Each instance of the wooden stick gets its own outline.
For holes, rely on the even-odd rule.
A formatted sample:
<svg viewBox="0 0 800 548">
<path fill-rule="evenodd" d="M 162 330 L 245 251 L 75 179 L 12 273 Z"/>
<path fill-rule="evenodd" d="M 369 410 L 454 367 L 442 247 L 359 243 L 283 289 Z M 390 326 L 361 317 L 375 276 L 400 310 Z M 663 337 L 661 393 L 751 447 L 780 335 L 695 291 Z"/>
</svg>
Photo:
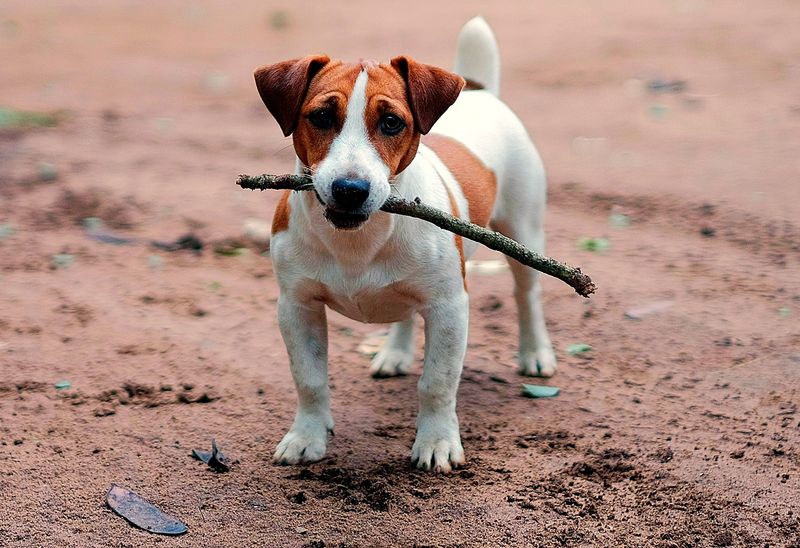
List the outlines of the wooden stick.
<svg viewBox="0 0 800 548">
<path fill-rule="evenodd" d="M 441 228 L 482 244 L 489 248 L 500 252 L 527 266 L 559 279 L 571 286 L 579 295 L 587 297 L 596 291 L 596 287 L 589 276 L 581 272 L 580 268 L 571 266 L 528 249 L 516 241 L 501 234 L 455 217 L 438 209 L 422 203 L 418 197 L 411 201 L 391 194 L 381 208 L 385 212 L 413 217 L 427 221 Z M 242 188 L 254 190 L 277 190 L 284 189 L 300 191 L 314 190 L 313 183 L 309 177 L 301 175 L 260 175 L 256 176 L 240 175 L 236 182 Z"/>
</svg>

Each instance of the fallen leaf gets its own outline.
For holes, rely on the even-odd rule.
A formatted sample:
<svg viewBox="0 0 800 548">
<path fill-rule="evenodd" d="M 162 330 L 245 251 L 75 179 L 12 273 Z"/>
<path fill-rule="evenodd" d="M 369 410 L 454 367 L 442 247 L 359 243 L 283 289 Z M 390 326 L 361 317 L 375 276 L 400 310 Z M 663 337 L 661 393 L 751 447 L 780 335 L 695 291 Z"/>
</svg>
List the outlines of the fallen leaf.
<svg viewBox="0 0 800 548">
<path fill-rule="evenodd" d="M 204 249 L 204 243 L 199 238 L 192 234 L 186 234 L 171 242 L 156 241 L 152 241 L 151 244 L 154 248 L 172 252 L 186 249 L 187 250 L 191 250 L 198 254 Z"/>
<path fill-rule="evenodd" d="M 116 245 L 125 245 L 137 243 L 136 239 L 125 237 L 114 233 L 105 229 L 102 219 L 95 217 L 85 217 L 82 222 L 88 238 L 101 242 Z"/>
<path fill-rule="evenodd" d="M 52 256 L 53 263 L 54 268 L 66 268 L 73 264 L 75 258 L 74 255 L 63 253 L 57 254 Z"/>
<path fill-rule="evenodd" d="M 112 232 L 106 231 L 100 231 L 90 230 L 86 232 L 88 238 L 92 239 L 99 242 L 115 245 L 128 245 L 135 244 L 137 240 L 118 235 Z"/>
<path fill-rule="evenodd" d="M 648 107 L 648 112 L 652 118 L 657 119 L 662 119 L 667 116 L 669 111 L 669 107 L 665 105 L 661 104 L 655 104 Z"/>
<path fill-rule="evenodd" d="M 653 93 L 680 93 L 686 90 L 687 84 L 686 80 L 667 80 L 655 79 L 647 82 L 647 90 Z"/>
<path fill-rule="evenodd" d="M 30 111 L 21 111 L 7 107 L 0 107 L 0 128 L 10 128 L 15 129 L 20 128 L 24 129 L 46 127 L 53 127 L 57 125 L 61 116 L 57 113 L 40 112 Z"/>
<path fill-rule="evenodd" d="M 87 217 L 82 219 L 82 223 L 85 230 L 90 231 L 98 231 L 103 229 L 104 227 L 102 219 L 95 217 Z"/>
<path fill-rule="evenodd" d="M 52 182 L 57 180 L 59 176 L 57 169 L 54 165 L 46 162 L 40 162 L 37 167 L 39 181 L 44 182 Z"/>
<path fill-rule="evenodd" d="M 587 251 L 597 252 L 604 251 L 610 248 L 610 243 L 608 239 L 604 238 L 591 238 L 585 237 L 580 239 L 578 244 L 580 249 Z"/>
<path fill-rule="evenodd" d="M 522 392 L 524 396 L 532 398 L 538 398 L 555 397 L 560 393 L 560 389 L 557 387 L 540 385 L 526 384 L 522 384 Z"/>
<path fill-rule="evenodd" d="M 67 380 L 64 380 L 57 382 L 54 384 L 54 388 L 58 390 L 65 390 L 71 388 L 71 382 Z"/>
<path fill-rule="evenodd" d="M 152 270 L 159 270 L 163 268 L 164 260 L 159 256 L 155 255 L 151 255 L 147 257 L 148 267 Z"/>
<path fill-rule="evenodd" d="M 13 236 L 16 230 L 13 225 L 7 224 L 0 224 L 0 241 Z"/>
<path fill-rule="evenodd" d="M 272 12 L 270 16 L 269 21 L 270 26 L 274 29 L 279 30 L 283 29 L 287 27 L 289 23 L 289 16 L 287 12 L 282 10 L 277 10 Z"/>
<path fill-rule="evenodd" d="M 613 226 L 617 228 L 625 228 L 631 225 L 631 221 L 629 216 L 621 213 L 614 213 L 609 216 L 609 223 Z"/>
<path fill-rule="evenodd" d="M 212 437 L 211 446 L 211 452 L 197 449 L 192 449 L 192 456 L 208 465 L 213 471 L 222 473 L 227 472 L 231 469 L 224 454 L 219 450 L 214 439 Z"/>
<path fill-rule="evenodd" d="M 240 256 L 249 253 L 249 249 L 246 247 L 246 243 L 237 238 L 227 238 L 217 241 L 212 244 L 213 250 L 216 254 L 223 256 Z"/>
<path fill-rule="evenodd" d="M 188 529 L 184 523 L 165 513 L 132 491 L 113 483 L 106 496 L 106 501 L 109 507 L 117 514 L 125 519 L 134 526 L 155 534 L 172 535 L 178 535 L 186 533 Z"/>
<path fill-rule="evenodd" d="M 637 320 L 650 315 L 660 312 L 669 308 L 675 303 L 672 301 L 657 301 L 626 310 L 624 314 L 626 318 Z"/>
<path fill-rule="evenodd" d="M 568 354 L 574 356 L 583 354 L 591 350 L 592 348 L 591 346 L 585 343 L 574 343 L 567 346 L 566 351 Z"/>
<path fill-rule="evenodd" d="M 787 307 L 782 307 L 777 310 L 778 314 L 782 317 L 789 317 L 791 314 L 791 309 Z"/>
</svg>

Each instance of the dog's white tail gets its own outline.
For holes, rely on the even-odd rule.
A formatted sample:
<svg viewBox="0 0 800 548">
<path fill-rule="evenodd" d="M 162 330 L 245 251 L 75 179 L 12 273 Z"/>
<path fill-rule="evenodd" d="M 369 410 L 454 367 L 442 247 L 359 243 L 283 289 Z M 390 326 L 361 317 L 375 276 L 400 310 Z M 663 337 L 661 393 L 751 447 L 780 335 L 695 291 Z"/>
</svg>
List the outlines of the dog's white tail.
<svg viewBox="0 0 800 548">
<path fill-rule="evenodd" d="M 493 32 L 487 22 L 481 16 L 476 16 L 465 24 L 460 32 L 457 44 L 457 53 L 454 71 L 466 79 L 481 85 L 488 91 L 497 96 L 499 95 L 500 74 L 500 62 L 498 46 Z"/>
</svg>

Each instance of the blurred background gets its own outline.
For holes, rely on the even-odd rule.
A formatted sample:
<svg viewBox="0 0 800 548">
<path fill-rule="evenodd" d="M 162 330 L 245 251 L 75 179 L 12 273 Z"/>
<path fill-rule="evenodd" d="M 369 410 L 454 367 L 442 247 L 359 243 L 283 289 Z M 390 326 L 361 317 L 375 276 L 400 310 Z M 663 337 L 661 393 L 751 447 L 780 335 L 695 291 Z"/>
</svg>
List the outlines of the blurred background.
<svg viewBox="0 0 800 548">
<path fill-rule="evenodd" d="M 431 2 L 107 1 L 3 0 L 0 9 L 0 509 L 0 537 L 20 545 L 101 542 L 108 533 L 140 546 L 153 541 L 111 518 L 99 502 L 109 482 L 122 481 L 166 503 L 213 542 L 241 545 L 244 538 L 297 546 L 313 540 L 369 544 L 373 525 L 392 544 L 524 543 L 534 529 L 553 532 L 541 545 L 679 545 L 702 538 L 721 546 L 768 542 L 786 545 L 796 534 L 800 472 L 798 396 L 800 356 L 800 5 L 790 0 L 754 2 L 719 0 Z M 255 66 L 318 52 L 350 60 L 404 55 L 450 68 L 460 26 L 478 13 L 495 29 L 502 58 L 501 96 L 527 124 L 549 173 L 548 253 L 590 273 L 600 290 L 587 302 L 555 280 L 545 280 L 546 315 L 561 363 L 559 398 L 546 402 L 521 399 L 514 367 L 516 332 L 510 277 L 496 255 L 482 249 L 471 267 L 472 331 L 460 401 L 469 474 L 430 481 L 404 467 L 413 434 L 415 397 L 412 379 L 369 380 L 366 367 L 383 331 L 331 314 L 331 365 L 338 433 L 317 479 L 298 487 L 289 470 L 270 467 L 268 455 L 293 417 L 293 390 L 275 319 L 277 289 L 268 254 L 268 225 L 279 194 L 245 192 L 233 184 L 238 173 L 290 172 L 294 151 L 260 101 L 251 77 Z M 243 464 L 224 488 L 184 459 L 188 447 L 206 444 L 210 437 L 223 438 Z M 318 520 L 286 494 L 306 490 Z M 382 510 L 364 479 L 380 487 L 391 511 Z M 330 482 L 349 485 L 356 502 L 331 492 Z M 415 508 L 433 517 L 426 523 L 401 517 Z M 642 493 L 671 493 L 655 502 Z M 337 521 L 349 508 L 347 527 Z"/>
</svg>

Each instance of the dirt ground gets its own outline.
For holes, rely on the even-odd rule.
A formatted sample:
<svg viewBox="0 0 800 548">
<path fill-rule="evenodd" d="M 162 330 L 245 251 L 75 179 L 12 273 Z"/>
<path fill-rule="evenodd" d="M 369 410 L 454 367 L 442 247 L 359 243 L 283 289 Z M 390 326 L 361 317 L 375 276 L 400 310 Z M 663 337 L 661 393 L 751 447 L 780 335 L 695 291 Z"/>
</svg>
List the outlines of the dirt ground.
<svg viewBox="0 0 800 548">
<path fill-rule="evenodd" d="M 344 3 L 53 1 L 3 0 L 0 21 L 0 106 L 58 114 L 55 127 L 0 127 L 0 546 L 800 546 L 800 93 L 800 11 L 794 1 L 607 1 Z M 549 170 L 548 252 L 591 273 L 600 291 L 586 301 L 555 280 L 545 280 L 545 310 L 560 362 L 558 398 L 523 399 L 514 367 L 516 333 L 510 274 L 471 274 L 471 338 L 458 400 L 467 465 L 453 476 L 432 476 L 410 468 L 419 366 L 406 378 L 371 380 L 358 344 L 378 328 L 329 314 L 335 434 L 324 462 L 297 468 L 272 466 L 271 453 L 293 417 L 294 392 L 276 322 L 277 283 L 259 244 L 226 255 L 212 251 L 225 239 L 240 239 L 246 219 L 269 219 L 278 194 L 243 192 L 232 183 L 237 174 L 290 171 L 293 151 L 259 101 L 250 76 L 256 65 L 319 51 L 350 59 L 404 54 L 449 67 L 459 26 L 477 12 L 485 15 L 496 31 L 503 55 L 502 94 L 531 130 Z M 113 482 L 129 487 L 187 523 L 190 533 L 173 539 L 134 529 L 106 508 L 103 496 Z M 187 455 L 216 438 L 235 463 L 228 474 L 216 474 Z M 147 241 L 175 239 L 189 232 L 207 244 L 202 254 L 156 250 Z M 106 230 L 137 241 L 118 246 L 84 229 L 85 218 L 102 218 Z M 611 246 L 601 253 L 580 249 L 583 237 L 606 238 Z M 591 344 L 591 351 L 572 357 L 564 349 L 576 342 Z M 656 305 L 638 321 L 624 312 Z M 484 250 L 477 259 L 499 258 Z"/>
</svg>

